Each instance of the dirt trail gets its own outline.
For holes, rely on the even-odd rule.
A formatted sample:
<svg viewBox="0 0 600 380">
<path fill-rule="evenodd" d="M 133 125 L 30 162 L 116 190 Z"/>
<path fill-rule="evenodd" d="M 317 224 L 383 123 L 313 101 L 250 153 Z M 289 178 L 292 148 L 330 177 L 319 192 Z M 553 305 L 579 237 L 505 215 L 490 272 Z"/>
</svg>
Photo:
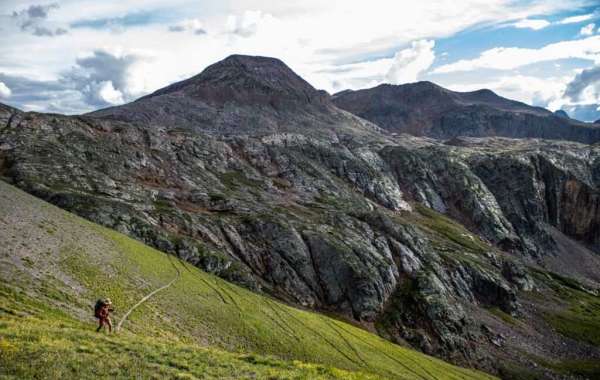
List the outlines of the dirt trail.
<svg viewBox="0 0 600 380">
<path fill-rule="evenodd" d="M 129 315 L 138 307 L 143 303 L 159 292 L 168 288 L 174 284 L 181 276 L 180 270 L 177 266 L 173 264 L 173 266 L 177 272 L 176 276 L 168 283 L 161 287 L 156 289 L 142 298 L 142 299 L 128 310 L 124 315 L 119 322 L 116 327 L 116 332 L 120 331 L 123 324 L 126 320 Z"/>
</svg>

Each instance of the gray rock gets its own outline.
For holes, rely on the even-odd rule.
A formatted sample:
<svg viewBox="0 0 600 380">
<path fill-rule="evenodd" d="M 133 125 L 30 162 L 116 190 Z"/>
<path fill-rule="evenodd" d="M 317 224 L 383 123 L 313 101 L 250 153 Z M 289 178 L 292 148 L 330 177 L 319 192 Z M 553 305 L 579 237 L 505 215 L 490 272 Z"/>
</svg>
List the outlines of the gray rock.
<svg viewBox="0 0 600 380">
<path fill-rule="evenodd" d="M 336 107 L 325 93 L 316 90 L 277 60 L 237 56 L 211 67 L 204 73 L 129 104 L 81 116 L 68 116 L 25 113 L 0 104 L 0 177 L 43 199 L 107 227 L 113 228 L 238 284 L 301 306 L 332 312 L 375 326 L 381 335 L 455 362 L 491 368 L 487 361 L 478 360 L 510 341 L 489 341 L 477 327 L 489 308 L 498 307 L 508 313 L 522 313 L 515 289 L 528 290 L 534 286 L 526 264 L 544 265 L 557 272 L 584 276 L 600 272 L 591 250 L 600 248 L 600 147 L 575 143 L 528 140 L 457 138 L 444 142 L 408 136 L 393 136 L 373 124 Z M 504 115 L 525 106 L 501 100 L 502 105 L 517 108 L 487 114 L 451 112 L 430 130 L 441 136 L 452 137 L 455 126 L 471 132 L 493 127 L 524 125 L 525 134 L 542 131 L 540 120 L 550 120 L 548 136 L 554 136 L 554 121 L 539 110 L 525 109 L 521 119 Z M 426 102 L 431 91 L 443 91 L 427 84 L 426 91 L 414 90 L 415 100 Z M 574 257 L 589 267 L 556 265 Z M 493 103 L 499 99 L 484 92 L 469 101 L 479 103 L 481 95 Z"/>
</svg>

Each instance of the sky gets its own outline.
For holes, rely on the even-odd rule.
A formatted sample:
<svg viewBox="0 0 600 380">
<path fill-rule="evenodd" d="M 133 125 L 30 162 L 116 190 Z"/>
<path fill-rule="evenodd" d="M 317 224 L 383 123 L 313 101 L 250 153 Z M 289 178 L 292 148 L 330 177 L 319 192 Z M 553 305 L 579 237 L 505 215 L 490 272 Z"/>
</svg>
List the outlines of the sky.
<svg viewBox="0 0 600 380">
<path fill-rule="evenodd" d="M 563 109 L 573 118 L 588 121 L 600 120 L 600 0 L 435 0 L 430 1 L 380 0 L 359 1 L 355 0 L 144 0 L 49 0 L 0 0 L 0 101 L 24 110 L 78 114 L 131 101 L 169 84 L 197 74 L 206 67 L 232 54 L 245 54 L 277 57 L 317 88 L 333 93 L 347 89 L 369 88 L 384 83 L 399 84 L 427 80 L 456 91 L 471 91 L 487 87 L 502 96 L 553 110 Z"/>
</svg>

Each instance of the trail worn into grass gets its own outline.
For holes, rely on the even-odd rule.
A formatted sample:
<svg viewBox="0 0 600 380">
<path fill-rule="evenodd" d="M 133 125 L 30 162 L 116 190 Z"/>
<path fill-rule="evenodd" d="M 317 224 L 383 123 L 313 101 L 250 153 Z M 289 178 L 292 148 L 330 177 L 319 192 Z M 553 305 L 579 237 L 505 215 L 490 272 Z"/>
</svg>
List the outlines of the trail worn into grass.
<svg viewBox="0 0 600 380">
<path fill-rule="evenodd" d="M 176 265 L 173 265 L 176 271 L 176 275 L 170 282 L 165 285 L 161 287 L 156 289 L 145 296 L 138 302 L 129 309 L 124 315 L 119 322 L 116 327 L 117 332 L 121 330 L 123 324 L 126 320 L 129 315 L 137 308 L 152 297 L 158 293 L 170 287 L 181 277 L 181 273 L 179 269 Z"/>
<path fill-rule="evenodd" d="M 269 356 L 241 354 L 158 338 L 127 333 L 116 335 L 98 334 L 89 330 L 87 324 L 70 317 L 60 309 L 53 309 L 33 298 L 5 287 L 0 282 L 0 379 L 64 379 L 75 378 L 83 380 L 112 379 L 122 380 L 159 378 L 164 379 L 290 379 L 341 380 L 383 380 L 381 376 L 355 371 L 346 371 L 333 367 L 296 361 L 285 361 Z"/>
<path fill-rule="evenodd" d="M 45 335 L 44 323 L 54 315 L 53 310 L 65 311 L 54 330 L 48 332 L 47 345 L 32 344 L 18 350 L 30 337 L 14 336 L 14 356 L 0 364 L 0 379 L 4 365 L 17 378 L 32 378 L 48 369 L 47 363 L 56 363 L 51 378 L 72 378 L 73 374 L 63 375 L 70 368 L 78 368 L 78 378 L 86 379 L 97 373 L 108 374 L 101 366 L 105 348 L 121 361 L 111 378 L 150 378 L 145 374 L 162 368 L 162 378 L 177 378 L 179 374 L 206 378 L 204 370 L 213 371 L 213 378 L 233 378 L 222 371 L 234 371 L 234 378 L 289 378 L 308 379 L 317 378 L 426 380 L 492 380 L 491 375 L 456 367 L 414 351 L 395 345 L 361 329 L 316 313 L 291 307 L 234 285 L 112 230 L 98 226 L 36 199 L 0 181 L 0 244 L 9 254 L 0 266 L 0 285 L 35 296 L 48 310 L 35 314 L 45 321 L 35 326 L 25 319 L 15 317 L 13 332 L 40 328 L 40 336 Z M 91 318 L 85 299 L 96 299 L 108 293 L 124 314 L 116 329 L 122 330 L 117 335 L 101 337 L 90 328 Z M 224 367 L 210 365 L 199 356 L 214 349 L 235 351 L 220 362 Z M 0 291 L 0 307 L 8 315 L 28 304 L 24 299 L 11 300 L 7 295 L 3 304 Z M 67 336 L 76 340 L 70 343 L 60 326 L 65 318 L 78 325 Z M 117 355 L 116 349 L 131 342 L 131 352 Z M 23 359 L 32 356 L 30 350 L 44 360 L 33 362 Z M 86 365 L 73 365 L 86 354 Z M 53 345 L 65 343 L 64 350 L 56 351 Z M 0 340 L 0 362 L 3 354 L 3 335 Z M 71 360 L 56 360 L 59 354 Z M 105 339 L 101 346 L 96 344 L 96 339 Z M 31 307 L 25 315 L 35 315 Z M 182 348 L 175 353 L 173 345 Z M 270 355 L 279 359 L 264 359 Z"/>
</svg>

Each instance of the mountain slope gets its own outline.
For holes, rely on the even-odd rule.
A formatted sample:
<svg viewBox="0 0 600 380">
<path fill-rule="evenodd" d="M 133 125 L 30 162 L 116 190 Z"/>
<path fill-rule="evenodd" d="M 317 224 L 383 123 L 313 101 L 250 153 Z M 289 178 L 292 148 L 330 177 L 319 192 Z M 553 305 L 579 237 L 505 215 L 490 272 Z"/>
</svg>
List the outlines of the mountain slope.
<svg viewBox="0 0 600 380">
<path fill-rule="evenodd" d="M 298 310 L 230 284 L 119 234 L 93 224 L 38 200 L 0 181 L 0 243 L 3 248 L 0 271 L 3 286 L 0 293 L 2 324 L 2 372 L 16 376 L 35 373 L 64 374 L 70 364 L 85 377 L 100 369 L 112 375 L 130 376 L 139 364 L 141 373 L 172 377 L 203 373 L 206 365 L 212 377 L 297 376 L 308 378 L 319 375 L 325 378 L 370 378 L 365 374 L 346 374 L 342 371 L 297 363 L 286 363 L 276 360 L 248 355 L 253 353 L 270 354 L 284 359 L 309 361 L 377 374 L 386 378 L 409 379 L 486 379 L 487 375 L 455 367 L 438 360 L 392 344 L 374 335 L 343 322 L 309 312 Z M 91 306 L 96 298 L 110 296 L 116 306 L 116 320 L 144 294 L 165 283 L 175 275 L 177 267 L 182 274 L 172 287 L 150 299 L 132 314 L 118 337 L 99 337 L 91 332 L 94 327 Z M 198 348 L 199 344 L 248 354 L 243 356 Z M 45 361 L 53 362 L 62 351 L 70 361 L 47 366 Z M 112 368 L 105 360 L 114 356 L 119 364 Z M 21 366 L 26 356 L 33 369 Z M 40 340 L 40 344 L 27 344 L 32 340 Z"/>
<path fill-rule="evenodd" d="M 554 114 L 548 110 L 503 98 L 488 90 L 480 90 L 472 92 L 454 92 L 429 82 L 418 82 L 401 85 L 382 85 L 369 89 L 354 91 L 344 91 L 333 96 L 332 100 L 335 105 L 370 121 L 391 132 L 445 139 L 461 136 L 483 137 L 488 136 L 498 136 L 516 138 L 541 138 L 577 141 L 590 144 L 600 141 L 600 128 L 594 125 L 580 122 Z"/>
<path fill-rule="evenodd" d="M 2 352 L 0 356 L 0 375 L 4 379 L 57 378 L 102 379 L 159 378 L 164 379 L 271 379 L 377 379 L 376 375 L 345 371 L 320 365 L 298 362 L 286 362 L 275 358 L 249 354 L 234 354 L 215 349 L 205 348 L 195 345 L 139 335 L 123 334 L 108 337 L 94 332 L 89 323 L 85 324 L 18 293 L 2 290 L 0 294 L 1 315 L 3 323 L 0 329 L 3 337 L 0 341 Z"/>
<path fill-rule="evenodd" d="M 337 134 L 354 138 L 381 139 L 376 133 L 378 128 L 332 105 L 326 93 L 315 89 L 279 60 L 274 58 L 233 55 L 208 67 L 200 74 L 162 89 L 128 104 L 92 112 L 87 116 L 158 126 L 170 129 L 174 128 L 223 135 L 261 135 L 288 132 L 301 132 L 323 138 L 338 138 Z"/>
<path fill-rule="evenodd" d="M 258 293 L 350 320 L 392 341 L 459 364 L 501 373 L 508 366 L 533 369 L 542 378 L 556 375 L 547 363 L 597 358 L 600 350 L 577 330 L 580 321 L 569 302 L 576 299 L 592 311 L 584 326 L 595 326 L 598 316 L 593 299 L 585 295 L 600 287 L 600 196 L 600 147 L 559 141 L 492 138 L 456 138 L 445 142 L 405 135 L 395 137 L 329 103 L 310 103 L 302 93 L 316 94 L 278 61 L 259 57 L 232 57 L 196 77 L 137 102 L 89 115 L 72 117 L 41 114 L 0 107 L 0 176 L 26 191 L 92 221 L 121 232 Z M 267 99 L 271 92 L 292 104 L 281 108 Z M 275 84 L 253 71 L 275 73 Z M 565 282 L 578 285 L 565 290 L 557 278 L 568 278 Z M 500 101 L 505 109 L 523 105 Z"/>
</svg>

